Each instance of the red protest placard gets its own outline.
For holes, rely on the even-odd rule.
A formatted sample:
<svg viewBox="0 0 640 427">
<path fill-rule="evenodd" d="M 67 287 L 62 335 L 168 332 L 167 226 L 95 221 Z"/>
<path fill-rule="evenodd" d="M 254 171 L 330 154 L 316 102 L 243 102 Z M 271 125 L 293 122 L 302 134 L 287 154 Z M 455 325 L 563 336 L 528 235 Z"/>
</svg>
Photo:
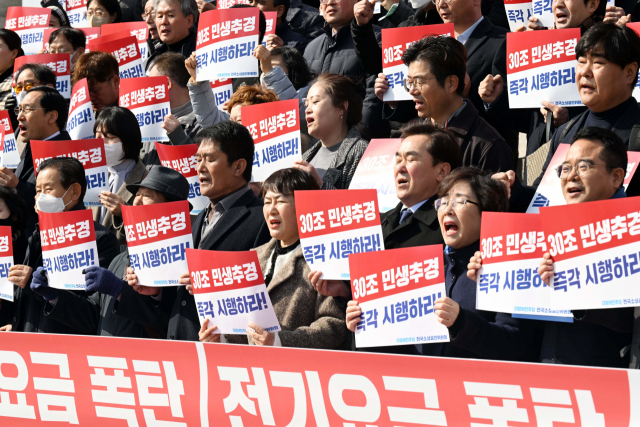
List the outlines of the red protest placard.
<svg viewBox="0 0 640 427">
<path fill-rule="evenodd" d="M 69 116 L 67 122 L 67 129 L 72 139 L 77 140 L 90 138 L 94 137 L 93 127 L 95 120 L 94 113 L 89 94 L 87 79 L 83 78 L 74 85 L 69 108 Z"/>
<path fill-rule="evenodd" d="M 191 236 L 191 224 L 189 220 L 189 206 L 187 201 L 178 201 L 152 205 L 136 206 L 122 206 L 122 211 L 124 226 L 126 234 L 127 243 L 130 248 L 159 242 L 173 238 L 187 235 Z"/>
<path fill-rule="evenodd" d="M 13 235 L 11 226 L 0 226 L 0 259 L 13 256 L 13 241 L 12 243 Z M 3 271 L 0 268 L 0 279 L 2 276 Z M 5 261 L 0 261 L 1 262 Z"/>
<path fill-rule="evenodd" d="M 95 234 L 92 214 L 91 210 L 86 209 L 57 213 L 52 213 L 38 212 L 40 233 L 43 250 L 49 250 L 67 248 L 86 243 L 95 242 Z"/>
<path fill-rule="evenodd" d="M 276 138 L 300 130 L 299 104 L 297 99 L 288 100 L 248 106 L 242 108 L 242 115 L 244 124 L 250 132 L 256 144 Z"/>
<path fill-rule="evenodd" d="M 108 39 L 103 37 L 108 35 L 115 34 L 121 36 L 114 39 L 116 39 L 128 36 L 135 36 L 139 43 L 146 42 L 148 35 L 148 27 L 145 21 L 139 21 L 135 22 L 127 22 L 107 24 L 101 26 L 101 33 L 100 42 L 110 41 Z"/>
<path fill-rule="evenodd" d="M 258 20 L 259 22 L 259 10 L 254 8 L 240 8 L 236 9 L 218 9 L 206 12 L 201 15 L 198 27 L 197 42 L 197 49 L 216 43 L 227 40 L 240 38 L 253 35 L 259 35 Z"/>
<path fill-rule="evenodd" d="M 103 36 L 92 41 L 87 47 L 90 51 L 102 51 L 113 55 L 118 62 L 120 79 L 125 79 L 139 77 L 145 76 L 142 67 L 141 56 L 138 47 L 138 42 L 136 38 L 132 36 L 110 40 L 113 37 L 119 37 L 118 33 L 110 35 Z"/>
<path fill-rule="evenodd" d="M 508 74 L 540 67 L 545 65 L 556 64 L 571 61 L 575 61 L 575 50 L 577 42 L 580 38 L 580 31 L 577 27 L 572 29 L 550 30 L 545 30 L 534 32 L 508 33 L 507 42 L 507 66 Z"/>
<path fill-rule="evenodd" d="M 59 54 L 43 54 L 24 56 L 16 58 L 14 65 L 14 85 L 16 82 L 16 78 L 19 70 L 22 65 L 27 63 L 44 65 L 50 68 L 56 76 L 56 89 L 61 95 L 67 99 L 69 99 L 71 95 L 70 78 L 71 67 L 70 66 L 70 53 L 61 53 Z"/>
<path fill-rule="evenodd" d="M 79 28 L 75 28 L 81 31 L 85 34 L 87 45 L 91 41 L 95 39 L 100 36 L 101 27 L 97 27 Z M 45 28 L 44 31 L 43 44 L 43 48 L 48 51 L 50 47 L 49 45 L 49 41 L 51 34 L 55 31 L 59 28 Z M 69 16 L 69 17 L 71 21 L 71 16 Z"/>
<path fill-rule="evenodd" d="M 439 284 L 444 284 L 445 280 L 443 262 L 443 245 L 430 245 L 417 247 L 353 254 L 349 256 L 352 296 L 360 303 L 372 301 L 416 289 Z"/>
<path fill-rule="evenodd" d="M 262 12 L 265 16 L 266 22 L 266 26 L 265 37 L 268 35 L 277 33 L 276 32 L 277 20 L 277 12 Z"/>
<path fill-rule="evenodd" d="M 58 141 L 54 144 L 48 141 L 31 141 L 31 145 L 33 156 L 34 168 L 37 174 L 40 163 L 46 159 L 58 157 L 73 157 L 80 161 L 85 169 L 89 169 L 103 166 L 106 167 L 106 159 L 103 138 L 97 139 L 72 140 L 68 141 Z"/>
<path fill-rule="evenodd" d="M 66 12 L 69 18 L 69 22 L 72 27 L 80 29 L 90 26 L 86 16 L 87 6 L 87 0 L 66 0 Z"/>
<path fill-rule="evenodd" d="M 452 23 L 444 24 L 427 25 L 408 27 L 383 29 L 382 32 L 383 68 L 387 68 L 399 65 L 404 65 L 401 59 L 402 55 L 408 46 L 420 39 L 432 35 L 447 36 L 454 37 L 454 26 Z"/>
<path fill-rule="evenodd" d="M 240 4 L 244 4 L 249 5 L 252 3 L 248 0 L 221 0 L 217 2 L 217 8 L 220 9 L 228 9 L 235 5 Z"/>
<path fill-rule="evenodd" d="M 191 249 L 186 251 L 192 279 L 193 290 L 195 294 L 226 291 L 246 288 L 264 284 L 264 280 L 256 251 L 227 252 L 223 251 L 208 251 Z"/>
<path fill-rule="evenodd" d="M 481 233 L 481 252 L 483 265 L 531 259 L 541 259 L 547 249 L 547 244 L 540 217 L 533 214 L 507 213 L 497 212 L 488 212 L 486 217 L 483 213 Z"/>
<path fill-rule="evenodd" d="M 377 194 L 375 190 L 317 190 L 315 191 L 295 191 L 296 210 L 298 217 L 298 226 L 301 238 L 308 238 L 381 225 L 377 203 Z"/>
<path fill-rule="evenodd" d="M 120 84 L 120 90 L 119 105 L 129 109 L 133 109 L 161 104 L 169 102 L 168 89 L 168 78 L 165 76 L 160 76 L 156 77 L 140 77 L 133 79 L 125 79 Z"/>
<path fill-rule="evenodd" d="M 13 265 L 13 244 L 12 242 L 13 234 L 11 226 L 0 226 L 0 299 L 4 299 L 12 302 L 14 298 L 13 291 L 13 283 L 8 280 L 9 270 Z M 2 138 L 0 135 L 0 141 Z"/>
<path fill-rule="evenodd" d="M 47 28 L 49 24 L 51 13 L 51 9 L 34 7 L 8 7 L 6 14 L 5 29 L 16 31 L 37 28 Z"/>
</svg>

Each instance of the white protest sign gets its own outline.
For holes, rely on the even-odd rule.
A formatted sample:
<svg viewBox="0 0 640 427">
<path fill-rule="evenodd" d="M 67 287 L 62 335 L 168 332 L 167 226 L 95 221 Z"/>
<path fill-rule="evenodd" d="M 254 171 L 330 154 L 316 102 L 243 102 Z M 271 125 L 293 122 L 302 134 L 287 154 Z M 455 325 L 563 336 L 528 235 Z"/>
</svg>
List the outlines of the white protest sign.
<svg viewBox="0 0 640 427">
<path fill-rule="evenodd" d="M 155 287 L 177 286 L 180 274 L 188 269 L 184 251 L 193 245 L 188 201 L 173 202 L 138 206 L 122 206 L 122 214 L 129 255 L 130 264 L 136 273 L 140 285 Z"/>
<path fill-rule="evenodd" d="M 13 287 L 13 283 L 8 280 L 9 269 L 13 266 L 13 253 L 12 232 L 12 228 L 9 226 L 0 226 L 0 299 L 4 299 L 10 301 L 14 301 Z"/>
<path fill-rule="evenodd" d="M 26 55 L 31 55 L 36 54 L 42 47 L 44 36 L 44 29 L 48 27 L 52 11 L 48 8 L 30 7 L 8 7 L 6 12 L 5 29 L 14 31 L 21 37 L 21 47 Z"/>
<path fill-rule="evenodd" d="M 168 84 L 168 78 L 165 76 L 157 77 L 144 77 L 125 79 L 120 82 L 120 90 L 119 105 L 128 109 L 136 116 L 139 124 L 143 142 L 154 141 L 169 141 L 167 133 L 162 127 L 165 117 L 170 114 L 171 110 L 169 99 Z"/>
<path fill-rule="evenodd" d="M 274 311 L 265 283 L 256 251 L 236 252 L 231 252 L 196 250 L 188 249 L 187 256 L 196 305 L 201 324 L 208 318 L 210 326 L 215 324 L 220 332 L 226 334 L 246 334 L 247 324 L 251 322 L 270 332 L 276 332 L 282 330 Z"/>
<path fill-rule="evenodd" d="M 2 159 L 2 166 L 12 169 L 17 168 L 20 162 L 20 154 L 17 148 L 14 132 L 8 112 L 5 110 L 0 110 L 0 131 L 3 135 L 3 143 L 4 145 Z"/>
<path fill-rule="evenodd" d="M 67 122 L 67 131 L 73 140 L 87 139 L 95 137 L 93 130 L 95 119 L 94 113 L 89 94 L 89 90 L 86 77 L 74 84 L 69 109 L 69 116 Z"/>
</svg>

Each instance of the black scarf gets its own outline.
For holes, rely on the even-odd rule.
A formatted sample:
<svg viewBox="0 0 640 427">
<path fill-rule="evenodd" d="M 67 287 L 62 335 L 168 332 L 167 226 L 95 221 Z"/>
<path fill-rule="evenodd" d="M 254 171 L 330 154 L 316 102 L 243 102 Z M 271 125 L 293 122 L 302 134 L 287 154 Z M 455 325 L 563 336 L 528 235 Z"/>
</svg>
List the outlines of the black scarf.
<svg viewBox="0 0 640 427">
<path fill-rule="evenodd" d="M 283 248 L 281 245 L 281 241 L 277 240 L 275 245 L 274 252 L 270 259 L 268 273 L 265 277 L 265 285 L 268 286 L 273 277 L 275 270 L 276 261 L 278 256 L 285 255 L 293 251 L 300 243 L 299 238 L 295 243 Z"/>
</svg>

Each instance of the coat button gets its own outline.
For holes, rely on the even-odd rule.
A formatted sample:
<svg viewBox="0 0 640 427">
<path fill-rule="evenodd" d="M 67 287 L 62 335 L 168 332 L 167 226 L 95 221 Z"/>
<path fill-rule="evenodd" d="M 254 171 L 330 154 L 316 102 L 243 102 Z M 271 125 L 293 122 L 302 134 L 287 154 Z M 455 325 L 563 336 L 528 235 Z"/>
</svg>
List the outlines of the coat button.
<svg viewBox="0 0 640 427">
<path fill-rule="evenodd" d="M 186 300 L 183 300 L 181 304 L 183 307 L 186 306 Z"/>
<path fill-rule="evenodd" d="M 169 339 L 172 340 L 174 339 L 174 335 L 173 334 L 169 336 Z"/>
</svg>

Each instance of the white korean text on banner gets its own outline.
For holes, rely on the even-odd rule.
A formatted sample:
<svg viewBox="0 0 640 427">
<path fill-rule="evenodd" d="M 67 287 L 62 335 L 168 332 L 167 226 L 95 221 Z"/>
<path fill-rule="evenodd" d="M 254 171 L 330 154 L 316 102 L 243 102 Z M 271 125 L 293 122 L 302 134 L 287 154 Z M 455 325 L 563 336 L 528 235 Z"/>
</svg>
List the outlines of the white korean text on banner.
<svg viewBox="0 0 640 427">
<path fill-rule="evenodd" d="M 73 140 L 88 139 L 95 137 L 93 129 L 95 121 L 94 111 L 91 103 L 87 79 L 84 78 L 75 84 L 72 91 L 72 95 L 69 107 L 69 115 L 66 128 L 70 136 Z"/>
<path fill-rule="evenodd" d="M 511 32 L 515 32 L 519 28 L 523 26 L 527 26 L 529 22 L 529 18 L 533 15 L 533 4 L 532 0 L 504 0 L 504 4 Z"/>
<path fill-rule="evenodd" d="M 188 200 L 192 205 L 191 215 L 198 215 L 209 203 L 209 199 L 201 194 L 197 166 L 196 154 L 198 146 L 195 144 L 191 144 L 175 146 L 171 145 L 166 145 L 156 142 L 155 146 L 162 165 L 180 172 L 187 180 L 190 186 Z"/>
<path fill-rule="evenodd" d="M 31 141 L 31 146 L 33 158 L 34 168 L 37 174 L 40 163 L 46 159 L 60 157 L 71 157 L 75 158 L 82 163 L 84 169 L 87 182 L 86 192 L 84 198 L 84 204 L 87 206 L 102 206 L 99 198 L 100 192 L 108 190 L 108 174 L 104 143 L 104 139 L 90 139 L 66 141 L 56 141 L 54 145 L 48 141 Z"/>
<path fill-rule="evenodd" d="M 355 328 L 356 348 L 444 342 L 449 342 L 448 328 L 437 321 L 434 306 L 437 299 L 446 295 L 442 245 L 431 245 L 366 253 L 353 254 L 349 256 L 352 295 L 362 310 L 360 321 Z"/>
<path fill-rule="evenodd" d="M 155 287 L 176 286 L 181 273 L 188 270 L 185 254 L 185 250 L 193 247 L 193 243 L 188 201 L 178 201 L 158 204 L 138 206 L 122 206 L 122 214 L 129 255 L 130 264 L 136 274 L 140 285 Z"/>
<path fill-rule="evenodd" d="M 252 1 L 248 0 L 220 0 L 218 1 L 217 1 L 216 5 L 218 9 L 228 9 L 235 5 L 239 4 L 243 4 L 250 5 Z"/>
<path fill-rule="evenodd" d="M 129 426 L 243 426 L 248 427 L 271 426 L 347 427 L 434 426 L 603 427 L 638 426 L 640 422 L 638 389 L 640 385 L 639 370 L 486 360 L 332 351 L 313 349 L 220 344 L 182 341 L 11 332 L 0 339 L 0 361 L 6 376 L 0 384 L 0 392 L 14 403 L 3 408 L 3 422 L 8 427 L 42 427 L 64 425 L 124 427 Z"/>
<path fill-rule="evenodd" d="M 11 122 L 8 111 L 4 110 L 0 110 L 0 131 L 3 135 L 3 144 L 4 144 L 2 160 L 2 166 L 12 169 L 17 168 L 20 162 L 20 154 L 17 147 L 14 131 Z"/>
<path fill-rule="evenodd" d="M 233 92 L 232 79 L 230 78 L 225 78 L 219 80 L 211 81 L 210 84 L 215 99 L 216 105 L 219 110 L 223 111 L 223 104 L 229 100 Z"/>
<path fill-rule="evenodd" d="M 165 75 L 156 77 L 144 77 L 121 80 L 119 91 L 120 95 L 119 100 L 119 105 L 128 109 L 135 115 L 140 127 L 143 142 L 154 141 L 169 141 L 166 131 L 162 127 L 165 117 L 170 114 L 171 110 L 169 99 L 168 84 L 168 79 Z"/>
<path fill-rule="evenodd" d="M 577 63 L 575 52 L 577 42 L 580 38 L 580 28 L 567 29 L 530 31 L 507 34 L 507 76 L 509 104 L 510 108 L 540 108 L 542 100 L 565 107 L 582 105 L 576 83 L 575 71 Z"/>
<path fill-rule="evenodd" d="M 44 29 L 48 28 L 51 15 L 51 9 L 34 7 L 7 7 L 4 29 L 15 31 L 21 38 L 21 46 L 26 55 L 31 55 L 36 54 L 42 47 L 44 35 Z"/>
<path fill-rule="evenodd" d="M 552 6 L 553 0 L 532 0 L 532 12 L 535 17 L 538 18 L 540 25 L 549 29 L 555 29 L 555 18 L 553 14 Z"/>
<path fill-rule="evenodd" d="M 107 36 L 101 36 L 95 39 L 87 45 L 87 49 L 91 51 L 100 51 L 112 54 L 117 60 L 119 67 L 119 75 L 122 85 L 122 80 L 127 79 L 141 77 L 145 76 L 142 65 L 142 61 L 138 47 L 138 41 L 136 37 L 130 36 L 122 38 L 112 39 L 114 37 L 119 37 L 119 34 L 112 34 Z"/>
<path fill-rule="evenodd" d="M 85 14 L 87 10 L 87 0 L 66 0 L 66 12 L 69 18 L 69 22 L 72 27 L 77 28 L 90 27 L 90 26 Z"/>
<path fill-rule="evenodd" d="M 3 154 L 4 146 L 4 137 L 2 132 L 0 132 L 0 167 L 5 167 L 3 166 L 3 162 L 4 152 Z"/>
<path fill-rule="evenodd" d="M 192 286 L 200 323 L 202 324 L 205 319 L 209 319 L 209 325 L 216 325 L 220 333 L 227 334 L 246 334 L 247 324 L 251 322 L 270 332 L 276 332 L 282 330 L 274 311 L 264 280 L 256 251 L 233 252 L 194 250 L 189 249 L 187 255 Z"/>
<path fill-rule="evenodd" d="M 47 272 L 49 286 L 56 289 L 85 290 L 85 278 L 82 272 L 87 267 L 100 265 L 98 256 L 92 211 L 88 209 L 56 213 L 38 212 L 42 253 L 43 265 Z"/>
<path fill-rule="evenodd" d="M 557 168 L 563 163 L 570 148 L 570 144 L 559 144 L 545 173 L 527 210 L 527 213 L 538 213 L 541 207 L 550 206 L 558 206 L 566 204 L 561 187 L 561 181 L 557 174 Z M 626 190 L 637 169 L 640 162 L 640 152 L 627 151 L 628 159 L 627 170 L 623 184 L 624 189 Z"/>
<path fill-rule="evenodd" d="M 378 197 L 378 205 L 381 212 L 386 212 L 396 207 L 399 202 L 396 192 L 394 172 L 395 160 L 395 155 L 401 143 L 400 139 L 390 139 L 372 139 L 369 144 L 359 163 L 349 186 L 349 190 L 358 189 L 376 189 Z"/>
<path fill-rule="evenodd" d="M 138 42 L 138 47 L 142 59 L 148 58 L 148 50 L 147 41 L 149 34 L 148 25 L 143 21 L 138 21 L 134 22 L 126 22 L 107 24 L 101 26 L 101 35 L 120 34 L 135 36 Z"/>
<path fill-rule="evenodd" d="M 259 31 L 258 25 L 259 17 L 259 10 L 255 8 L 238 8 L 236 9 L 219 9 L 206 12 L 200 16 L 198 27 L 196 51 L 197 65 L 196 71 L 197 81 L 214 80 L 225 78 L 259 77 L 258 61 L 253 55 L 253 50 L 258 45 Z"/>
<path fill-rule="evenodd" d="M 542 224 L 547 240 L 548 250 L 554 261 L 553 291 L 551 298 L 552 307 L 565 310 L 576 310 L 640 306 L 640 292 L 637 287 L 640 270 L 640 197 L 618 199 L 542 208 L 540 212 Z"/>
<path fill-rule="evenodd" d="M 482 214 L 481 233 L 481 245 L 482 267 L 479 272 L 476 294 L 476 309 L 481 310 L 526 315 L 534 318 L 539 317 L 554 316 L 554 320 L 566 319 L 572 322 L 573 316 L 569 310 L 560 310 L 551 308 L 551 288 L 543 282 L 538 273 L 539 264 L 548 247 L 539 214 L 531 214 L 492 212 L 486 212 Z"/>
<path fill-rule="evenodd" d="M 274 34 L 276 33 L 277 19 L 277 12 L 262 12 L 265 16 L 266 24 L 266 28 L 262 44 L 266 46 L 266 36 L 269 35 Z"/>
<path fill-rule="evenodd" d="M 403 80 L 408 76 L 408 67 L 402 62 L 401 57 L 404 52 L 411 44 L 425 36 L 432 35 L 444 35 L 453 37 L 454 33 L 454 25 L 451 23 L 447 24 L 442 24 L 386 29 L 382 29 L 382 42 L 383 72 L 387 78 L 389 89 L 384 93 L 383 98 L 384 102 L 403 100 L 413 100 L 412 96 L 405 90 Z"/>
<path fill-rule="evenodd" d="M 301 160 L 299 103 L 297 99 L 281 101 L 242 107 L 241 111 L 243 123 L 252 135 L 255 146 L 251 182 L 262 182 L 276 171 L 293 166 L 296 160 Z"/>
<path fill-rule="evenodd" d="M 313 191 L 295 191 L 295 201 L 299 234 L 304 256 L 311 269 L 322 272 L 322 279 L 334 280 L 350 280 L 348 258 L 350 254 L 384 250 L 384 245 L 377 202 L 377 194 L 375 190 L 315 190 Z"/>
<path fill-rule="evenodd" d="M 40 54 L 29 56 L 17 57 L 14 64 L 14 85 L 16 82 L 16 77 L 20 68 L 24 64 L 41 64 L 50 68 L 56 76 L 56 90 L 66 99 L 70 99 L 71 95 L 70 76 L 71 69 L 70 66 L 70 53 L 60 53 L 58 54 Z"/>
<path fill-rule="evenodd" d="M 13 254 L 12 231 L 11 226 L 0 226 L 0 299 L 4 299 L 10 301 L 14 301 L 13 287 L 13 283 L 8 280 L 9 270 L 13 265 Z"/>
</svg>

